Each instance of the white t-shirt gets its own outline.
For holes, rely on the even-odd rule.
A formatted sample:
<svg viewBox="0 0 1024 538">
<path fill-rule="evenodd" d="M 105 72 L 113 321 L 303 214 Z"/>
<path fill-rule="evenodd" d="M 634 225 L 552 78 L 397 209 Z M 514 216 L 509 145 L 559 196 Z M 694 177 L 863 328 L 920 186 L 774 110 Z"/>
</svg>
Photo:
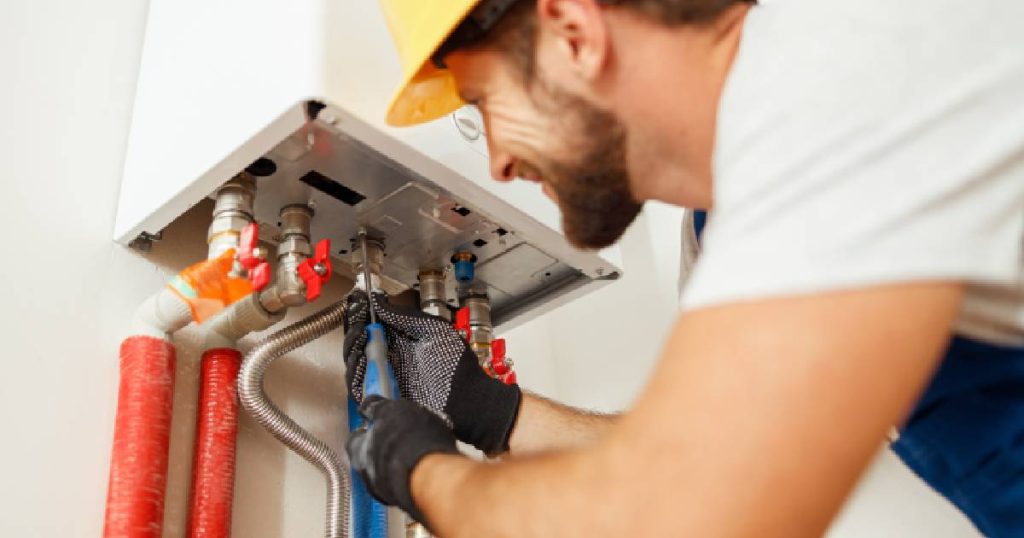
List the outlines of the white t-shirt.
<svg viewBox="0 0 1024 538">
<path fill-rule="evenodd" d="M 684 310 L 722 303 L 899 282 L 945 279 L 963 280 L 970 285 L 958 326 L 959 333 L 995 343 L 1024 345 L 1024 1 L 1005 0 L 773 0 L 751 9 L 743 30 L 742 41 L 720 103 L 714 161 L 715 206 L 704 234 L 702 253 L 681 296 Z"/>
</svg>

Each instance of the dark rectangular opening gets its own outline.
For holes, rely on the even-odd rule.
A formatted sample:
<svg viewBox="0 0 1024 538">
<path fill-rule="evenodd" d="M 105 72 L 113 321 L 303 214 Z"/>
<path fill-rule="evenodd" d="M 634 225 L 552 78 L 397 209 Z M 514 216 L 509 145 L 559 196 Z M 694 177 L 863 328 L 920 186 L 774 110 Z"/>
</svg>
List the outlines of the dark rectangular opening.
<svg viewBox="0 0 1024 538">
<path fill-rule="evenodd" d="M 300 181 L 348 205 L 353 206 L 357 204 L 366 198 L 363 194 L 351 189 L 340 183 L 325 176 L 314 170 L 312 170 L 300 178 Z"/>
</svg>

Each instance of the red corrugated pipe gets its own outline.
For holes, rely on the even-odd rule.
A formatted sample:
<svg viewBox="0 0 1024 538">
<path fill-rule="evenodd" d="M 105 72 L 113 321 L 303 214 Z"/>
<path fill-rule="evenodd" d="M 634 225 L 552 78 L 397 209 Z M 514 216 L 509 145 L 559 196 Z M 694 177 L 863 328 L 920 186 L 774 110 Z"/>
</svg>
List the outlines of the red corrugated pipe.
<svg viewBox="0 0 1024 538">
<path fill-rule="evenodd" d="M 242 358 L 240 351 L 229 348 L 215 348 L 205 352 L 202 357 L 196 433 L 192 474 L 191 495 L 189 507 L 188 532 L 189 538 L 226 538 L 230 536 L 231 516 L 235 463 L 235 451 L 238 409 L 236 380 Z"/>
<path fill-rule="evenodd" d="M 165 339 L 149 336 L 132 336 L 123 341 L 120 350 L 120 382 L 109 481 L 104 533 L 105 538 L 160 538 L 162 527 L 172 409 L 175 363 L 175 347 Z"/>
</svg>

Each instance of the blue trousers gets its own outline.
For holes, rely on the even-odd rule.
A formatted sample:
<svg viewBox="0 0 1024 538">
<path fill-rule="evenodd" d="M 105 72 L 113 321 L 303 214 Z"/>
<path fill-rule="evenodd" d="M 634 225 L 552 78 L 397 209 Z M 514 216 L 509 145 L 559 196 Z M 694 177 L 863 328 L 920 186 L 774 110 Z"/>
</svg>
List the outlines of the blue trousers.
<svg viewBox="0 0 1024 538">
<path fill-rule="evenodd" d="M 1024 348 L 1001 347 L 961 337 L 952 340 L 940 368 L 903 428 L 900 437 L 892 446 L 901 459 L 930 485 L 963 511 L 984 535 L 994 538 L 1024 538 Z"/>
</svg>

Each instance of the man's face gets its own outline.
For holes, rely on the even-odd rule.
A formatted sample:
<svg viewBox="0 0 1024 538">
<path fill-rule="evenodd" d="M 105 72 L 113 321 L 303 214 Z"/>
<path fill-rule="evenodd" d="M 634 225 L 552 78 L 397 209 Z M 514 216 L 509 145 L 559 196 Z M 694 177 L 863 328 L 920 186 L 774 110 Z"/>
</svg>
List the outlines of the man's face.
<svg viewBox="0 0 1024 538">
<path fill-rule="evenodd" d="M 620 121 L 612 114 L 565 90 L 555 87 L 539 73 L 532 82 L 524 83 L 498 52 L 486 51 L 456 51 L 446 59 L 465 100 L 478 106 L 484 118 L 493 177 L 500 181 L 510 181 L 516 177 L 541 183 L 546 194 L 556 202 L 562 213 L 563 229 L 570 242 L 580 248 L 595 249 L 609 246 L 620 237 L 642 208 L 631 192 L 625 153 L 626 132 Z"/>
</svg>

